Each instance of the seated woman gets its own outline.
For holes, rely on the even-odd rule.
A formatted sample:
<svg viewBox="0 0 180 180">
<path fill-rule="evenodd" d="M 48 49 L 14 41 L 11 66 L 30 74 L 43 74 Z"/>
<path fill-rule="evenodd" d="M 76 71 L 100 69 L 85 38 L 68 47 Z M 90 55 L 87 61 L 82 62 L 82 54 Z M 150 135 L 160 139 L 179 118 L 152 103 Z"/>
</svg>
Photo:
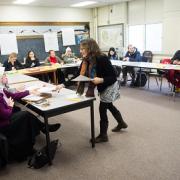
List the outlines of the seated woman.
<svg viewBox="0 0 180 180">
<path fill-rule="evenodd" d="M 27 91 L 12 93 L 8 91 L 9 90 L 4 88 L 4 84 L 7 84 L 7 78 L 3 75 L 3 80 L 1 76 L 0 79 L 0 129 L 0 133 L 5 135 L 8 141 L 9 160 L 14 160 L 21 161 L 25 159 L 34 152 L 33 145 L 34 147 L 36 136 L 41 132 L 45 133 L 45 124 L 41 122 L 38 118 L 29 112 L 27 111 L 23 111 L 19 108 L 14 105 L 14 101 L 22 98 L 30 94 L 33 94 L 37 92 L 33 91 Z M 59 129 L 60 125 L 61 124 L 51 124 L 53 125 L 49 125 L 49 132 L 53 132 Z"/>
<path fill-rule="evenodd" d="M 175 85 L 177 93 L 178 92 L 180 92 L 180 71 L 170 70 L 169 71 L 167 77 L 168 80 L 171 84 Z M 175 65 L 180 65 L 180 50 L 176 51 L 176 52 L 171 60 L 171 63 Z"/>
<path fill-rule="evenodd" d="M 62 55 L 63 62 L 64 64 L 68 64 L 73 63 L 78 61 L 78 59 L 72 52 L 71 48 L 69 47 L 67 47 L 66 50 L 65 54 Z M 72 68 L 68 67 L 70 68 L 63 69 L 63 72 L 65 76 L 65 78 L 68 78 L 69 80 L 68 75 L 71 74 L 72 74 L 74 78 L 76 76 L 78 71 L 78 67 L 70 67 Z"/>
<path fill-rule="evenodd" d="M 72 53 L 72 51 L 70 47 L 67 47 L 66 50 L 65 54 L 62 55 L 62 57 L 64 64 L 73 63 L 75 63 L 73 62 L 79 59 Z"/>
<path fill-rule="evenodd" d="M 17 60 L 17 54 L 13 52 L 13 53 L 10 54 L 8 58 L 9 59 L 5 61 L 3 65 L 4 68 L 5 66 L 5 71 L 9 71 L 14 70 L 23 69 L 24 68 L 22 64 Z"/>
<path fill-rule="evenodd" d="M 114 47 L 112 47 L 109 49 L 108 56 L 109 60 L 118 60 L 118 56 L 116 52 Z M 121 72 L 121 67 L 115 66 L 114 67 L 116 71 L 117 77 L 119 77 Z"/>
<path fill-rule="evenodd" d="M 57 64 L 55 63 L 63 64 L 63 61 L 58 57 L 56 55 L 54 50 L 50 50 L 49 52 L 49 56 L 45 59 L 45 64 Z M 58 84 L 61 84 L 65 82 L 65 78 L 63 73 L 60 68 L 58 69 L 57 70 Z"/>
<path fill-rule="evenodd" d="M 118 56 L 116 52 L 114 47 L 111 47 L 108 52 L 108 56 L 109 60 L 118 60 Z"/>
<path fill-rule="evenodd" d="M 25 62 L 25 67 L 28 68 L 36 67 L 40 66 L 40 64 L 39 60 L 36 56 L 34 52 L 32 50 L 28 52 Z"/>
<path fill-rule="evenodd" d="M 40 66 L 40 64 L 39 60 L 36 56 L 34 52 L 32 50 L 28 52 L 25 62 L 25 67 L 27 68 L 31 68 Z M 34 76 L 41 80 L 47 82 L 48 82 L 49 79 L 47 74 L 44 74 L 40 75 L 36 75 Z"/>
</svg>

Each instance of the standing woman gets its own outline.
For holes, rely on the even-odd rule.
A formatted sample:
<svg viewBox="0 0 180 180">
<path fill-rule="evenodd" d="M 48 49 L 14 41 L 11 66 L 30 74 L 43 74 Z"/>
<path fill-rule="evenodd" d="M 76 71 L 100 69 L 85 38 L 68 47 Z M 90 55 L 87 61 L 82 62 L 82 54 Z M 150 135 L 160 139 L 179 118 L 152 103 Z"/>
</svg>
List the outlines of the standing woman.
<svg viewBox="0 0 180 180">
<path fill-rule="evenodd" d="M 109 110 L 112 114 L 118 123 L 118 125 L 111 131 L 115 132 L 119 132 L 122 128 L 127 128 L 128 126 L 123 120 L 123 119 L 120 112 L 113 104 L 114 101 L 119 98 L 119 88 L 116 77 L 116 74 L 113 67 L 111 63 L 106 55 L 102 54 L 98 45 L 95 40 L 91 39 L 85 39 L 87 40 L 82 40 L 80 44 L 80 52 L 83 58 L 83 60 L 80 69 L 80 74 L 82 75 L 86 75 L 91 78 L 95 78 L 94 79 L 91 83 L 98 86 L 97 87 L 98 91 L 100 95 L 100 103 L 99 107 L 100 119 L 100 134 L 96 137 L 95 142 L 98 143 L 103 142 L 107 142 L 108 140 L 107 132 L 108 128 L 108 123 L 107 110 Z M 81 83 L 80 83 L 77 90 L 77 93 L 82 94 L 83 92 L 83 88 L 81 87 Z M 91 90 L 92 92 L 92 87 Z M 87 93 L 85 94 L 88 95 Z"/>
<path fill-rule="evenodd" d="M 11 53 L 6 61 L 4 62 L 3 67 L 5 67 L 5 71 L 9 71 L 14 70 L 23 69 L 23 65 L 17 60 L 17 54 L 13 52 L 14 53 Z"/>
<path fill-rule="evenodd" d="M 36 67 L 40 66 L 40 64 L 39 60 L 36 56 L 34 52 L 32 50 L 28 52 L 25 62 L 25 67 L 27 68 Z"/>
</svg>

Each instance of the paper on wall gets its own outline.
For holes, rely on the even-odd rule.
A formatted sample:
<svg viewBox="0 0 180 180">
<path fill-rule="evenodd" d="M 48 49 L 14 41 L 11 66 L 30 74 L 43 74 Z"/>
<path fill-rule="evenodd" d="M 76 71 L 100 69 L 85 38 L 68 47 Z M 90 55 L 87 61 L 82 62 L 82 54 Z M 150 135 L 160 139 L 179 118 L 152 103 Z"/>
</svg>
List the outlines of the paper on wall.
<svg viewBox="0 0 180 180">
<path fill-rule="evenodd" d="M 46 32 L 48 33 L 44 33 L 44 37 L 45 51 L 48 52 L 51 50 L 58 51 L 59 49 L 58 40 L 57 33 L 55 32 Z"/>
<path fill-rule="evenodd" d="M 65 28 L 67 29 L 62 29 L 62 36 L 63 42 L 63 46 L 75 45 L 75 36 L 74 29 L 70 28 Z"/>
<path fill-rule="evenodd" d="M 8 55 L 13 52 L 18 53 L 18 49 L 16 36 L 13 32 L 12 34 L 0 34 L 0 43 L 1 55 Z"/>
</svg>

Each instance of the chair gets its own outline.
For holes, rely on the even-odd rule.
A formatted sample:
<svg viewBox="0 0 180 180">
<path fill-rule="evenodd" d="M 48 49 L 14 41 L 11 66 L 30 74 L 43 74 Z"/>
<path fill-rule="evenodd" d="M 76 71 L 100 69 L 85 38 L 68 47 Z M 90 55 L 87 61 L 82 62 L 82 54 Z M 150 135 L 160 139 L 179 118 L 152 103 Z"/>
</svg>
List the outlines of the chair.
<svg viewBox="0 0 180 180">
<path fill-rule="evenodd" d="M 150 77 L 151 76 L 155 77 L 157 85 L 158 86 L 159 86 L 158 79 L 159 77 L 160 83 L 160 92 L 162 89 L 162 83 L 164 76 L 165 78 L 166 71 L 164 70 L 157 70 L 157 72 L 150 72 L 148 75 L 148 87 L 149 89 Z M 170 64 L 171 63 L 171 59 L 167 58 L 165 58 L 161 60 L 160 63 L 165 64 Z M 170 87 L 170 84 L 169 85 Z"/>
<path fill-rule="evenodd" d="M 142 59 L 146 59 L 146 62 L 152 62 L 153 56 L 153 55 L 152 51 L 144 51 L 142 55 Z"/>
</svg>

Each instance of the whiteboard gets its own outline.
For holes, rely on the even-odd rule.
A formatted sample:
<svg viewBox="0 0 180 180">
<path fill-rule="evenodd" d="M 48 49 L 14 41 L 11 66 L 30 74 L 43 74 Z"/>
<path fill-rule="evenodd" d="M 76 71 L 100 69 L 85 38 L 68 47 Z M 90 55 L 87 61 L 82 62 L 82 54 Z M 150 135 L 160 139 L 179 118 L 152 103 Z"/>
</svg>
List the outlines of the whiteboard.
<svg viewBox="0 0 180 180">
<path fill-rule="evenodd" d="M 1 55 L 8 55 L 13 52 L 18 53 L 17 41 L 16 36 L 13 32 L 12 34 L 0 34 L 0 43 Z"/>
<path fill-rule="evenodd" d="M 123 48 L 124 43 L 123 40 L 124 42 L 123 24 L 118 24 L 120 25 L 116 25 L 100 26 L 98 28 L 98 43 L 102 51 L 108 51 L 110 47 L 119 48 L 119 49 Z"/>
</svg>

